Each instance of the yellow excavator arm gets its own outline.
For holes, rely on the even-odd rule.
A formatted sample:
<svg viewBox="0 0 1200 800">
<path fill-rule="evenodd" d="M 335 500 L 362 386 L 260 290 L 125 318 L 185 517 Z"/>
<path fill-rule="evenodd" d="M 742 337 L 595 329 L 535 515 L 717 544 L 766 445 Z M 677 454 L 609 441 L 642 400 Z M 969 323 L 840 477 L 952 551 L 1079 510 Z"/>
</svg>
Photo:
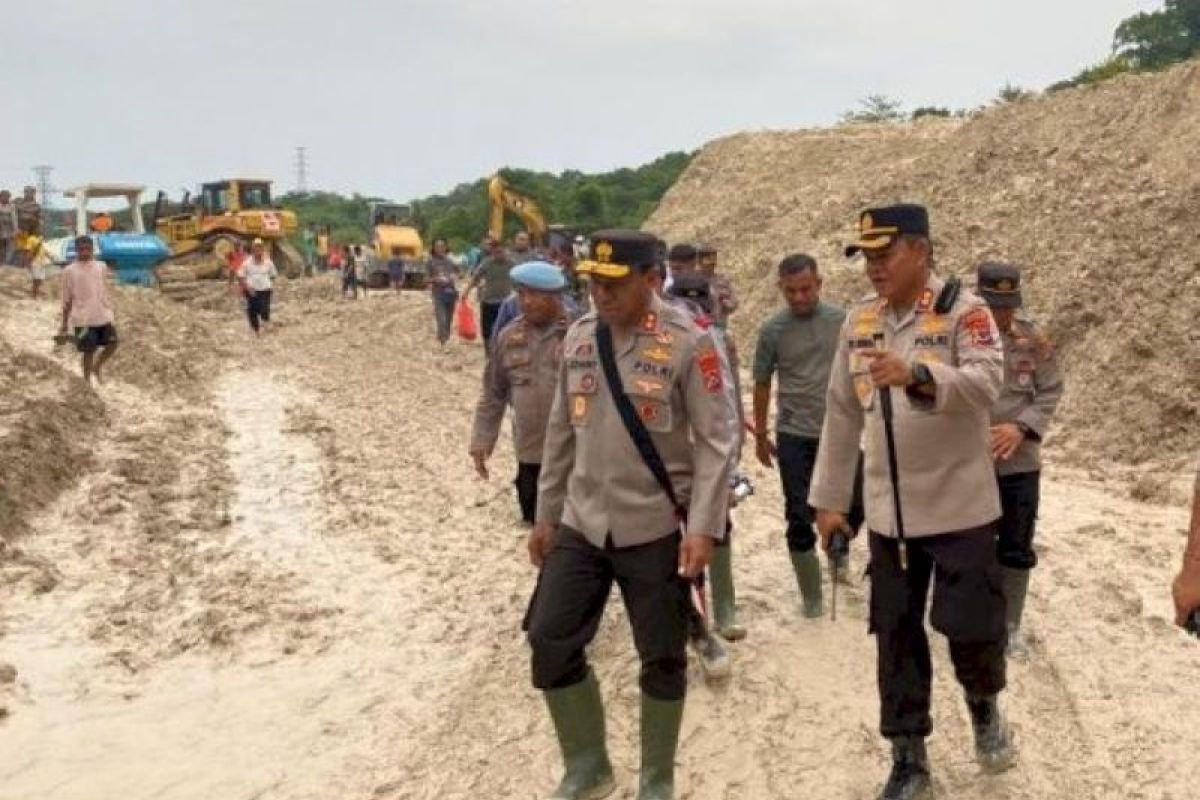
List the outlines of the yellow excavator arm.
<svg viewBox="0 0 1200 800">
<path fill-rule="evenodd" d="M 488 183 L 488 192 L 490 204 L 489 223 L 489 234 L 497 239 L 502 239 L 504 215 L 506 211 L 513 213 L 521 220 L 534 243 L 539 244 L 544 242 L 548 227 L 545 217 L 535 201 L 509 188 L 497 173 L 491 177 Z"/>
</svg>

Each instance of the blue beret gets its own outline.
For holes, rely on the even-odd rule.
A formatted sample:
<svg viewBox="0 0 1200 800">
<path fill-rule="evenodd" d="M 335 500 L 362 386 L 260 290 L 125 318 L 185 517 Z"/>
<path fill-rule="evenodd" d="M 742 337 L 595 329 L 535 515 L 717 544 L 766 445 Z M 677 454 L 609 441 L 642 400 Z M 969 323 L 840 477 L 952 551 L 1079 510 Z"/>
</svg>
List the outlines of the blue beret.
<svg viewBox="0 0 1200 800">
<path fill-rule="evenodd" d="M 543 261 L 531 261 L 519 265 L 513 268 L 509 274 L 512 282 L 534 290 L 554 292 L 563 290 L 566 286 L 566 280 L 561 270 L 554 265 Z"/>
</svg>

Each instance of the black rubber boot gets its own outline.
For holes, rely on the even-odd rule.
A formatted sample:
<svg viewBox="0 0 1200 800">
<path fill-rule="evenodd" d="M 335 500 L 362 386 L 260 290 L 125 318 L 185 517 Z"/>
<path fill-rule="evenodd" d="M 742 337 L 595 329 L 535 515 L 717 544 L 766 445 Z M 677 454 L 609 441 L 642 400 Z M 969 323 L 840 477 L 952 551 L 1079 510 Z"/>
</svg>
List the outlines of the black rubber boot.
<svg viewBox="0 0 1200 800">
<path fill-rule="evenodd" d="M 893 763 L 888 779 L 879 796 L 879 800 L 920 800 L 931 796 L 932 786 L 924 738 L 919 736 L 907 736 L 891 738 Z"/>
<path fill-rule="evenodd" d="M 998 705 L 997 695 L 986 697 L 967 697 L 967 703 L 974 731 L 976 758 L 986 772 L 1000 772 L 1009 768 L 1013 763 L 1014 755 L 1010 732 L 1004 720 Z"/>
<path fill-rule="evenodd" d="M 544 692 L 561 748 L 565 770 L 564 776 L 549 800 L 598 800 L 611 794 L 615 788 L 614 773 L 606 751 L 604 714 L 598 683 L 591 672 L 584 680 L 572 686 Z"/>
</svg>

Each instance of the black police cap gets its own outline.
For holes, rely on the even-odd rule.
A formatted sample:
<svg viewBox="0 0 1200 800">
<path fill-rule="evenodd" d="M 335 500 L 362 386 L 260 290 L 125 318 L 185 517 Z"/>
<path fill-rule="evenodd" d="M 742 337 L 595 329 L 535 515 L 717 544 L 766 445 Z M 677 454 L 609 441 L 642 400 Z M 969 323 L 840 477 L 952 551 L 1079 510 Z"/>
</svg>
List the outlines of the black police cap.
<svg viewBox="0 0 1200 800">
<path fill-rule="evenodd" d="M 991 308 L 1018 308 L 1022 306 L 1021 282 L 1021 273 L 1019 267 L 1011 264 L 996 262 L 984 262 L 977 267 L 977 287 L 980 294 Z"/>
<path fill-rule="evenodd" d="M 924 206 L 910 203 L 904 203 L 887 206 L 867 209 L 859 217 L 859 238 L 857 242 L 845 248 L 845 255 L 850 258 L 863 250 L 881 250 L 891 245 L 894 240 L 904 235 L 914 235 L 928 237 L 930 233 L 928 212 Z"/>
<path fill-rule="evenodd" d="M 633 230 L 600 230 L 592 234 L 589 245 L 588 258 L 576 264 L 576 273 L 613 278 L 622 278 L 634 271 L 643 271 L 656 265 L 659 240 L 654 235 Z"/>
</svg>

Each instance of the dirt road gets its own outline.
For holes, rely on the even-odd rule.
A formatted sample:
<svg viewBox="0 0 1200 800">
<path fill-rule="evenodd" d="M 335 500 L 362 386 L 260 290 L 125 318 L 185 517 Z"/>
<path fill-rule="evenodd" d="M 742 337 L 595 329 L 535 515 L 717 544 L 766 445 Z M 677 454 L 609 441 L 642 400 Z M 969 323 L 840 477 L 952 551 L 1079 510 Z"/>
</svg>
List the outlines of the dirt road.
<svg viewBox="0 0 1200 800">
<path fill-rule="evenodd" d="M 281 291 L 277 329 L 259 343 L 245 338 L 235 311 L 203 319 L 235 346 L 219 365 L 197 374 L 194 393 L 150 388 L 123 380 L 121 354 L 99 395 L 106 412 L 71 487 L 28 517 L 19 560 L 0 563 L 0 661 L 16 668 L 16 682 L 0 689 L 0 799 L 55 799 L 538 798 L 552 785 L 558 758 L 540 698 L 528 685 L 527 653 L 518 628 L 533 579 L 508 478 L 513 466 L 507 443 L 496 455 L 491 483 L 476 480 L 464 451 L 482 358 L 478 346 L 436 347 L 426 296 L 380 294 L 356 303 L 334 301 L 332 287 L 319 283 Z M 1200 780 L 1194 748 L 1200 710 L 1189 698 L 1200 663 L 1200 648 L 1170 626 L 1166 587 L 1182 542 L 1184 507 L 1134 503 L 1120 469 L 1084 472 L 1056 463 L 1048 472 L 1041 538 L 1043 563 L 1034 579 L 1029 620 L 1036 642 L 1030 661 L 1013 665 L 1007 702 L 1021 749 L 1020 765 L 1006 775 L 985 779 L 971 762 L 969 725 L 941 644 L 937 644 L 936 731 L 930 745 L 941 796 L 960 798 L 1189 798 Z M 680 751 L 681 798 L 870 798 L 885 772 L 885 752 L 876 728 L 873 643 L 865 631 L 863 585 L 848 588 L 839 621 L 802 621 L 782 539 L 781 501 L 775 476 L 748 464 L 760 492 L 736 514 L 735 567 L 749 639 L 733 647 L 736 675 L 726 687 L 706 688 L 695 669 Z M 611 750 L 625 787 L 636 768 L 636 661 L 618 600 L 591 651 L 609 708 Z M 0 296 L 0 337 L 16 349 L 71 368 L 71 355 L 52 350 L 53 305 Z"/>
</svg>

